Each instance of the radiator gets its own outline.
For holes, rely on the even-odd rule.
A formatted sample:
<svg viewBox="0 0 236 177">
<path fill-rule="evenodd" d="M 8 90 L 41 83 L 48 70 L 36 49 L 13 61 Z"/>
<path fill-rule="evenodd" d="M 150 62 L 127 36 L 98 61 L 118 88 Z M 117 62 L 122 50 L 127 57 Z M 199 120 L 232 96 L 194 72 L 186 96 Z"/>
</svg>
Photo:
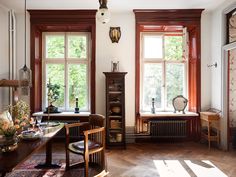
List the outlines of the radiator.
<svg viewBox="0 0 236 177">
<path fill-rule="evenodd" d="M 163 138 L 183 138 L 187 137 L 187 120 L 157 120 L 153 121 L 150 121 L 150 135 L 154 137 Z"/>
</svg>

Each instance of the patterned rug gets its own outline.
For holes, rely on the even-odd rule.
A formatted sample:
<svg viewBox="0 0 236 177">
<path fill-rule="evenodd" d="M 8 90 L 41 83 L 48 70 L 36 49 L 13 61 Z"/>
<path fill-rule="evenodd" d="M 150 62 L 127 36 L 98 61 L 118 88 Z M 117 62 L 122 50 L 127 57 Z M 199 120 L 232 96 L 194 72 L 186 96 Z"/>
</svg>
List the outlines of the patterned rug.
<svg viewBox="0 0 236 177">
<path fill-rule="evenodd" d="M 69 177 L 78 176 L 82 177 L 84 173 L 84 169 L 83 168 L 79 168 L 68 170 L 70 171 L 65 171 L 65 156 L 61 154 L 53 154 L 53 163 L 55 163 L 61 166 L 60 168 L 56 169 L 38 169 L 34 168 L 36 165 L 45 161 L 45 156 L 43 155 L 34 155 L 29 159 L 19 166 L 13 171 L 12 172 L 7 174 L 6 176 L 9 177 Z M 95 176 L 93 175 L 97 174 L 96 169 L 92 168 L 90 168 L 89 171 L 90 176 Z M 72 159 L 71 157 L 71 163 L 78 162 L 81 160 L 80 156 L 77 156 L 77 158 L 73 157 Z"/>
</svg>

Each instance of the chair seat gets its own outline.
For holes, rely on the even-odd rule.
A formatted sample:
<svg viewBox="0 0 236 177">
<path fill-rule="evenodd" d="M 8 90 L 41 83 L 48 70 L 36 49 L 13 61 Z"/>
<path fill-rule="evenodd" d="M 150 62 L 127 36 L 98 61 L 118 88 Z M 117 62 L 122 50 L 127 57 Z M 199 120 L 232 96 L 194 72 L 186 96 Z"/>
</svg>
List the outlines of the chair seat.
<svg viewBox="0 0 236 177">
<path fill-rule="evenodd" d="M 70 151 L 75 152 L 73 153 L 84 154 L 84 140 L 81 141 L 77 141 L 77 142 L 70 143 L 68 147 Z M 100 143 L 92 141 L 89 140 L 88 143 L 88 147 L 90 151 L 95 150 L 102 147 L 102 145 Z"/>
</svg>

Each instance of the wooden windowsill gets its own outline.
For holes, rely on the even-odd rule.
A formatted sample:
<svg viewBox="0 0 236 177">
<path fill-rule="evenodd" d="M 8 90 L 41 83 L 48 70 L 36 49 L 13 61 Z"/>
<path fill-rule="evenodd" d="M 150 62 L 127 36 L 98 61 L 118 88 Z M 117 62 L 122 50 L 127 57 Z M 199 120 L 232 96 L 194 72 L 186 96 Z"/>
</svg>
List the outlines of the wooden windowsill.
<svg viewBox="0 0 236 177">
<path fill-rule="evenodd" d="M 140 117 L 186 117 L 195 116 L 199 116 L 199 114 L 194 112 L 188 112 L 186 111 L 184 115 L 182 112 L 172 113 L 174 112 L 157 112 L 154 114 L 153 114 L 150 112 L 142 112 L 140 113 Z"/>
</svg>

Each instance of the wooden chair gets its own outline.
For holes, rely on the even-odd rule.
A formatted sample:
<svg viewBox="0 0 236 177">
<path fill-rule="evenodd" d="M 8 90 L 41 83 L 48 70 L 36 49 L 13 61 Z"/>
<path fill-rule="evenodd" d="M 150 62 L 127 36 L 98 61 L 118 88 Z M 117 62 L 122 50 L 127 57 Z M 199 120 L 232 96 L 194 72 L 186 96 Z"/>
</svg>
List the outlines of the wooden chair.
<svg viewBox="0 0 236 177">
<path fill-rule="evenodd" d="M 84 169 L 85 167 L 84 173 L 84 177 L 88 177 L 88 174 L 89 164 L 98 164 L 103 168 L 101 169 L 105 170 L 105 130 L 104 126 L 105 121 L 105 117 L 101 115 L 95 114 L 91 114 L 89 117 L 89 122 L 85 123 L 74 123 L 65 125 L 66 133 L 66 148 L 65 146 L 66 154 L 66 170 L 76 167 L 82 163 L 80 162 L 81 163 L 70 164 L 70 152 L 75 154 L 82 155 L 84 160 Z M 86 127 L 86 131 L 83 131 L 83 135 L 84 139 L 80 141 L 74 142 L 70 142 L 70 135 L 69 137 L 70 128 L 74 128 L 72 127 L 78 127 L 82 128 Z"/>
</svg>

